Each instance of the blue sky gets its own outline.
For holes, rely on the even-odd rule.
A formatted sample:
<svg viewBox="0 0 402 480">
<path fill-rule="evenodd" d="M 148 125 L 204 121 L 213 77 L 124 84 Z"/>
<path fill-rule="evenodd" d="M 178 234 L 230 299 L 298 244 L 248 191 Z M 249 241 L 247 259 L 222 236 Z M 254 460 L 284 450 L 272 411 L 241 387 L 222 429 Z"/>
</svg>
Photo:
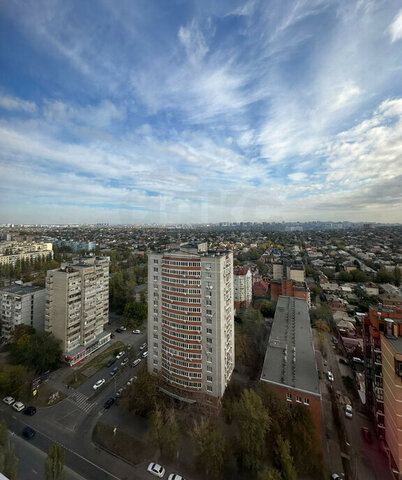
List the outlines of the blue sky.
<svg viewBox="0 0 402 480">
<path fill-rule="evenodd" d="M 197 1 L 110 1 L 12 0 L 0 3 L 0 223 L 64 223 L 81 222 L 140 223 L 180 223 L 184 222 L 334 220 L 402 222 L 402 6 L 399 0 L 389 0 Z"/>
</svg>

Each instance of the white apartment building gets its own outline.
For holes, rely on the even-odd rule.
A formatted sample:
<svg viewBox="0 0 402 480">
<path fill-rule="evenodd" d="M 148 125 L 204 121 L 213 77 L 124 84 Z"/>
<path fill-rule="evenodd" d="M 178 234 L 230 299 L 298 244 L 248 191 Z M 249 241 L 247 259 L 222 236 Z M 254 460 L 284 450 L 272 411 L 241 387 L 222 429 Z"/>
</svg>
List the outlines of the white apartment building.
<svg viewBox="0 0 402 480">
<path fill-rule="evenodd" d="M 247 307 L 251 303 L 252 299 L 252 289 L 253 285 L 252 280 L 252 274 L 249 267 L 237 267 L 234 271 L 234 304 L 236 311 L 240 310 Z"/>
<path fill-rule="evenodd" d="M 160 372 L 165 382 L 164 392 L 182 400 L 192 402 L 197 401 L 209 403 L 218 406 L 230 379 L 234 368 L 234 318 L 233 295 L 233 252 L 209 252 L 204 244 L 199 246 L 185 245 L 178 249 L 149 254 L 148 287 L 148 370 L 155 373 Z"/>
<path fill-rule="evenodd" d="M 15 327 L 22 324 L 32 326 L 37 332 L 44 331 L 46 291 L 44 288 L 33 286 L 25 286 L 17 284 L 12 285 L 0 288 L 0 317 L 1 341 L 7 343 L 11 340 Z"/>
<path fill-rule="evenodd" d="M 8 242 L 0 242 L 0 265 L 7 265 L 9 264 L 15 266 L 18 260 L 21 261 L 31 261 L 33 262 L 41 258 L 44 258 L 50 256 L 53 258 L 53 250 L 52 243 L 40 242 L 21 242 L 12 241 Z"/>
<path fill-rule="evenodd" d="M 87 358 L 90 354 L 110 341 L 110 332 L 104 332 L 104 326 L 108 323 L 109 307 L 109 258 L 89 256 L 75 259 L 72 263 L 62 264 L 61 268 L 48 271 L 46 281 L 47 295 L 45 325 L 46 330 L 51 332 L 62 341 L 63 356 L 70 365 L 74 365 Z"/>
</svg>

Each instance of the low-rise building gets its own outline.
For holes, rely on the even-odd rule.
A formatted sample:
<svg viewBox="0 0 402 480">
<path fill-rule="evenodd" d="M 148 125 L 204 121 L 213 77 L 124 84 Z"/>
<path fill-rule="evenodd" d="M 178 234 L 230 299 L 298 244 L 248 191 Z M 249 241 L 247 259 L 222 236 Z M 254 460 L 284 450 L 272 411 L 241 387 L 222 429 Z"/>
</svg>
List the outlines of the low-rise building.
<svg viewBox="0 0 402 480">
<path fill-rule="evenodd" d="M 321 396 L 318 377 L 308 306 L 304 299 L 280 296 L 278 300 L 260 380 L 268 385 L 284 402 L 290 406 L 299 404 L 309 408 L 318 435 L 321 439 L 322 433 L 321 404 Z"/>
<path fill-rule="evenodd" d="M 37 331 L 44 331 L 45 308 L 46 294 L 46 289 L 35 286 L 27 286 L 16 284 L 0 288 L 0 318 L 1 340 L 6 343 L 11 340 L 15 327 L 22 324 L 32 326 Z"/>
<path fill-rule="evenodd" d="M 297 282 L 293 280 L 288 280 L 284 278 L 280 280 L 272 280 L 270 285 L 271 291 L 271 301 L 276 302 L 280 296 L 286 296 L 305 299 L 309 307 L 311 306 L 310 295 L 310 291 L 306 283 L 307 282 Z"/>
</svg>

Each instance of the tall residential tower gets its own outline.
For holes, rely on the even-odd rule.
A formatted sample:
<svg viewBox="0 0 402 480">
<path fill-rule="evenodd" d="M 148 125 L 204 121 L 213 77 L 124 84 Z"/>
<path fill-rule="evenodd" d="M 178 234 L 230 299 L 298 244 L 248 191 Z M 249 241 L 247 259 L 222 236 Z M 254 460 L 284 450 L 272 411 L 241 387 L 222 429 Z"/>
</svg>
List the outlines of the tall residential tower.
<svg viewBox="0 0 402 480">
<path fill-rule="evenodd" d="M 72 263 L 62 264 L 60 269 L 48 271 L 46 280 L 47 298 L 45 325 L 46 330 L 51 332 L 62 341 L 63 356 L 70 365 L 75 365 L 87 357 L 110 340 L 110 332 L 104 332 L 104 325 L 108 322 L 109 304 L 109 257 L 94 257 L 90 256 L 76 259 Z"/>
<path fill-rule="evenodd" d="M 228 251 L 224 252 L 209 251 L 206 244 L 197 245 L 183 245 L 179 249 L 149 254 L 148 289 L 148 343 L 149 347 L 148 370 L 155 373 L 160 372 L 164 380 L 166 393 L 183 400 L 191 402 L 198 401 L 218 405 L 232 374 L 234 367 L 234 324 L 233 291 L 233 253 Z"/>
</svg>

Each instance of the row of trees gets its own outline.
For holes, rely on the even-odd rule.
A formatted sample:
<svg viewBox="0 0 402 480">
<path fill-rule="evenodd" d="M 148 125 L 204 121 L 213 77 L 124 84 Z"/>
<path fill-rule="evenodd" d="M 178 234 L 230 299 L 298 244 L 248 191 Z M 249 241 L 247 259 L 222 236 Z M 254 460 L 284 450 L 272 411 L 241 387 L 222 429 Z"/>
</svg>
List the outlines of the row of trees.
<svg viewBox="0 0 402 480">
<path fill-rule="evenodd" d="M 159 396 L 160 378 L 141 369 L 137 378 L 122 400 L 123 406 L 127 409 L 147 417 L 149 421 L 148 437 L 150 442 L 157 447 L 166 458 L 173 458 L 178 448 L 180 440 L 184 435 L 191 437 L 198 469 L 203 472 L 206 478 L 221 478 L 227 464 L 233 465 L 233 460 L 237 460 L 237 469 L 257 475 L 260 480 L 295 480 L 298 475 L 304 475 L 310 478 L 318 477 L 322 468 L 317 438 L 309 411 L 304 405 L 290 409 L 265 385 L 259 385 L 256 390 L 242 388 L 232 383 L 225 394 L 223 410 L 228 425 L 223 424 L 222 417 L 205 410 L 198 410 L 193 406 L 187 407 L 188 412 L 178 420 L 177 415 L 171 404 L 166 403 L 166 398 Z"/>
</svg>

